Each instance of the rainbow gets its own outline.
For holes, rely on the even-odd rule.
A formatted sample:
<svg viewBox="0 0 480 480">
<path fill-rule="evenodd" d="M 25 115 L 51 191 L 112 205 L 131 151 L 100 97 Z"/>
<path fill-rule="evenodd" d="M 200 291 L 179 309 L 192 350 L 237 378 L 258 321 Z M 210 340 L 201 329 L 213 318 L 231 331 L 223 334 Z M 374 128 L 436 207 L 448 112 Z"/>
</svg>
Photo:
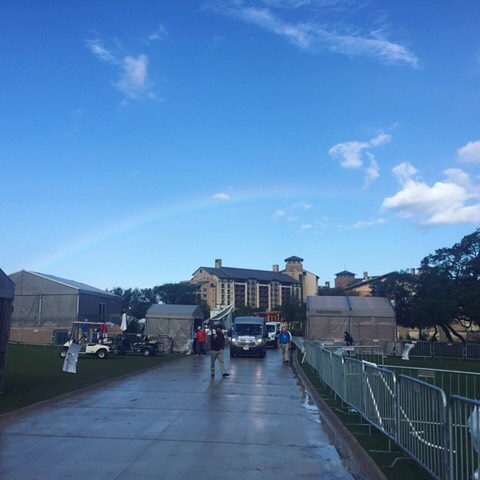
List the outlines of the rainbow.
<svg viewBox="0 0 480 480">
<path fill-rule="evenodd" d="M 171 217 L 217 208 L 253 202 L 276 200 L 284 202 L 293 202 L 298 199 L 315 198 L 332 199 L 340 196 L 340 191 L 332 189 L 325 189 L 307 192 L 304 188 L 287 187 L 268 188 L 268 191 L 262 190 L 253 190 L 239 194 L 229 195 L 229 200 L 221 200 L 210 197 L 205 197 L 197 199 L 191 198 L 178 202 L 163 204 L 139 214 L 132 214 L 109 224 L 99 229 L 92 231 L 60 246 L 53 251 L 38 258 L 33 262 L 32 269 L 37 270 L 48 268 L 59 262 L 75 255 L 89 250 L 104 242 L 121 235 Z M 342 198 L 346 197 L 344 192 L 341 193 Z"/>
</svg>

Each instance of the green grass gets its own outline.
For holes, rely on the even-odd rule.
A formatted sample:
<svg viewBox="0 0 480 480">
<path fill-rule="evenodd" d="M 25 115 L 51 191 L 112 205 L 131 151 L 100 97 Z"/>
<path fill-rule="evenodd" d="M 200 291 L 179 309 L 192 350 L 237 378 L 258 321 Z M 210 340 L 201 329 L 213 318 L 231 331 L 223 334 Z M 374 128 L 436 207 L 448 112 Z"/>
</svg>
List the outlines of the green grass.
<svg viewBox="0 0 480 480">
<path fill-rule="evenodd" d="M 396 366 L 406 367 L 401 369 L 393 369 L 397 375 L 402 374 L 416 378 L 443 389 L 447 397 L 454 394 L 474 399 L 480 399 L 480 375 L 465 375 L 461 373 L 449 373 L 438 371 L 434 373 L 435 377 L 431 378 L 419 376 L 419 370 L 409 370 L 409 367 L 428 369 L 480 373 L 480 363 L 462 360 L 446 360 L 426 358 L 413 358 L 408 361 L 403 361 L 398 358 L 390 357 L 385 360 L 385 368 Z"/>
<path fill-rule="evenodd" d="M 389 480 L 432 480 L 433 477 L 420 467 L 392 442 L 390 442 L 386 436 L 375 428 L 366 424 L 360 415 L 355 413 L 349 413 L 347 409 L 337 397 L 336 399 L 330 389 L 321 382 L 313 368 L 306 363 L 301 366 L 314 387 L 320 394 L 322 398 L 372 458 Z M 397 461 L 394 467 L 390 467 L 398 457 L 402 459 Z"/>
<path fill-rule="evenodd" d="M 480 362 L 476 361 L 430 358 L 424 358 L 410 357 L 409 361 L 401 360 L 401 357 L 387 357 L 385 360 L 385 365 L 395 365 L 409 367 L 429 368 L 447 370 L 452 370 L 466 372 L 471 372 L 480 373 Z"/>
<path fill-rule="evenodd" d="M 130 355 L 120 356 L 111 356 L 107 359 L 103 360 L 88 356 L 81 356 L 78 361 L 76 374 L 62 372 L 63 360 L 59 356 L 59 348 L 11 344 L 7 348 L 6 375 L 4 393 L 0 395 L 0 414 L 4 413 L 98 383 L 124 375 L 145 370 L 181 357 L 177 354 L 150 357 Z"/>
</svg>

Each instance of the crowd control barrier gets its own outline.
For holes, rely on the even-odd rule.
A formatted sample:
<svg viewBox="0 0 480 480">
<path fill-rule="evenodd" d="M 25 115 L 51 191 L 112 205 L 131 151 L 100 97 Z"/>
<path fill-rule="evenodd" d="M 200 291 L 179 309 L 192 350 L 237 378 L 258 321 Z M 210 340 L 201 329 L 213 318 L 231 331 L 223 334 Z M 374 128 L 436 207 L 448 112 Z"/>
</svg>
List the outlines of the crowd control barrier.
<svg viewBox="0 0 480 480">
<path fill-rule="evenodd" d="M 304 359 L 317 373 L 321 381 L 329 387 L 350 409 L 359 413 L 368 423 L 376 428 L 393 441 L 437 480 L 480 480 L 480 401 L 453 394 L 455 382 L 450 377 L 450 392 L 448 397 L 444 389 L 422 380 L 418 373 L 416 378 L 364 361 L 352 358 L 329 351 L 317 342 L 306 340 L 303 345 Z M 464 385 L 464 380 L 458 383 Z"/>
</svg>

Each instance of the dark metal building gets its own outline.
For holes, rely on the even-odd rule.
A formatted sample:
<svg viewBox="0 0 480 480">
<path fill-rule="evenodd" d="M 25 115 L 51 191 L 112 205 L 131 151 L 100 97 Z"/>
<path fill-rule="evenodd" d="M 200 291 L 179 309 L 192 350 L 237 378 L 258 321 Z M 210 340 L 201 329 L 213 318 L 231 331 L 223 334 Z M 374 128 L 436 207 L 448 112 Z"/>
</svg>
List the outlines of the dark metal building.
<svg viewBox="0 0 480 480">
<path fill-rule="evenodd" d="M 46 274 L 22 270 L 9 276 L 16 286 L 15 291 L 14 311 L 12 317 L 12 326 L 25 327 L 61 327 L 70 326 L 73 321 L 79 321 L 87 319 L 91 321 L 102 321 L 120 324 L 120 318 L 122 310 L 122 297 L 82 283 Z"/>
</svg>

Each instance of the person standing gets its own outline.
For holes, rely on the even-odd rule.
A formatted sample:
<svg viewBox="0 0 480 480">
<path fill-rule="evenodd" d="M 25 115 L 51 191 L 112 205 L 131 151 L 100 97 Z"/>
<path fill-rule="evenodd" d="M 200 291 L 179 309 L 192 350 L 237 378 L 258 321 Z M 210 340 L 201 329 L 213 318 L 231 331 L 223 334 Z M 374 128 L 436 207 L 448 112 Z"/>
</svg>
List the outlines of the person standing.
<svg viewBox="0 0 480 480">
<path fill-rule="evenodd" d="M 196 336 L 197 344 L 197 356 L 203 355 L 204 356 L 206 355 L 205 348 L 204 348 L 206 340 L 206 333 L 204 329 L 204 328 L 199 326 L 197 330 Z"/>
<path fill-rule="evenodd" d="M 221 327 L 217 325 L 212 331 L 210 343 L 211 355 L 211 377 L 215 377 L 215 361 L 218 359 L 223 377 L 229 376 L 230 374 L 226 372 L 223 357 L 223 351 L 225 344 L 225 339 Z"/>
<path fill-rule="evenodd" d="M 344 340 L 347 346 L 353 346 L 354 342 L 354 340 L 350 333 L 347 331 L 345 331 L 344 334 Z"/>
<path fill-rule="evenodd" d="M 290 332 L 288 331 L 286 326 L 284 325 L 279 336 L 279 343 L 282 350 L 283 361 L 284 365 L 289 363 L 289 351 L 291 347 L 291 342 L 292 336 Z"/>
</svg>

